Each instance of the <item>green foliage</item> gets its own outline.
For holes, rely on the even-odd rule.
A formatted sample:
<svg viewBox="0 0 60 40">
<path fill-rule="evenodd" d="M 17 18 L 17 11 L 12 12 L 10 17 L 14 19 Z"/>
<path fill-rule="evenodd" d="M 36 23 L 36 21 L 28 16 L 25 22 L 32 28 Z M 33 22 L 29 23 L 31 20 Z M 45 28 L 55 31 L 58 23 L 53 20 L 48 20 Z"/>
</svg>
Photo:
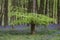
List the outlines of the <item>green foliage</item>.
<svg viewBox="0 0 60 40">
<path fill-rule="evenodd" d="M 44 25 L 48 25 L 48 23 L 50 23 L 54 21 L 54 19 L 50 18 L 47 16 L 41 14 L 33 13 L 21 13 L 15 12 L 15 13 L 10 16 L 10 17 L 15 15 L 16 16 L 16 20 L 11 21 L 11 25 L 15 25 L 22 24 L 30 24 L 32 20 L 34 23 L 34 24 L 39 25 L 39 24 Z"/>
</svg>

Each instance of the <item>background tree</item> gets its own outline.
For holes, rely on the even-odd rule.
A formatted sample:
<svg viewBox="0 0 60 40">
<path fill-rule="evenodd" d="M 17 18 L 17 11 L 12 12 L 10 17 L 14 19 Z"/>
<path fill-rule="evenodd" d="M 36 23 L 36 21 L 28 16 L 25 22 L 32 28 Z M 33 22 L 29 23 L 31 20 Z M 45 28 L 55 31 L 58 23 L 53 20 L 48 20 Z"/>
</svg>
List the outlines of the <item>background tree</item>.
<svg viewBox="0 0 60 40">
<path fill-rule="evenodd" d="M 0 0 L 0 26 L 2 26 L 2 0 Z"/>
<path fill-rule="evenodd" d="M 54 0 L 49 0 L 49 16 L 53 18 L 53 8 Z"/>
<path fill-rule="evenodd" d="M 50 4 L 49 6 L 49 0 L 46 0 L 46 4 L 45 11 L 45 15 L 48 15 L 49 17 L 49 8 Z"/>
<path fill-rule="evenodd" d="M 2 26 L 3 20 L 3 14 L 4 4 L 3 0 L 0 0 L 0 26 Z"/>
<path fill-rule="evenodd" d="M 28 13 L 32 12 L 33 8 L 33 0 L 28 0 L 28 4 L 27 11 Z"/>
<path fill-rule="evenodd" d="M 58 21 L 58 24 L 60 24 L 60 0 L 58 0 L 58 5 L 57 3 L 58 7 L 58 11 L 57 16 L 58 20 L 57 18 Z"/>
<path fill-rule="evenodd" d="M 43 14 L 44 12 L 44 0 L 40 0 L 40 6 L 38 11 L 39 15 L 40 13 Z"/>
<path fill-rule="evenodd" d="M 8 25 L 8 0 L 4 0 L 4 12 L 3 10 L 4 14 L 4 26 Z"/>
</svg>

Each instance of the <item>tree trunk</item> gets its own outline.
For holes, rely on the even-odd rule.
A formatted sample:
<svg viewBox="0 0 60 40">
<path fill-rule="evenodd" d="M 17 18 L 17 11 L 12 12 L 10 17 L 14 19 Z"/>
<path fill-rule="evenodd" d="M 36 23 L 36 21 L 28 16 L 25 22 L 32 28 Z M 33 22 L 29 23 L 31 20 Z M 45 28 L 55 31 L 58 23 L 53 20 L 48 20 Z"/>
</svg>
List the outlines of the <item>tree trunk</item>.
<svg viewBox="0 0 60 40">
<path fill-rule="evenodd" d="M 36 13 L 36 0 L 33 0 L 33 13 Z"/>
<path fill-rule="evenodd" d="M 33 0 L 28 0 L 28 4 L 27 11 L 29 13 L 31 13 L 33 9 Z"/>
<path fill-rule="evenodd" d="M 0 27 L 2 24 L 2 16 L 1 5 L 0 6 Z"/>
<path fill-rule="evenodd" d="M 50 4 L 49 6 L 49 0 L 46 0 L 46 4 L 45 11 L 45 15 L 47 15 L 48 14 L 49 16 L 49 8 Z"/>
<path fill-rule="evenodd" d="M 8 25 L 8 0 L 5 0 L 4 3 L 4 26 Z"/>
<path fill-rule="evenodd" d="M 2 26 L 2 14 L 0 17 L 0 26 Z"/>
<path fill-rule="evenodd" d="M 57 5 L 58 9 L 57 12 L 58 10 L 57 16 L 58 24 L 60 24 L 60 0 L 58 0 L 58 5 L 57 3 L 58 7 Z"/>
<path fill-rule="evenodd" d="M 49 16 L 53 18 L 53 8 L 54 0 L 49 0 Z"/>
<path fill-rule="evenodd" d="M 38 0 L 36 0 L 36 11 L 38 14 Z"/>
<path fill-rule="evenodd" d="M 38 14 L 43 14 L 44 12 L 44 0 L 40 0 L 40 6 L 38 12 Z"/>
<path fill-rule="evenodd" d="M 3 7 L 2 8 L 3 4 L 3 1 L 1 0 L 0 9 L 0 26 L 2 26 L 2 19 L 3 15 L 2 11 Z"/>
<path fill-rule="evenodd" d="M 35 32 L 35 25 L 32 20 L 31 25 L 31 34 L 34 34 Z"/>
<path fill-rule="evenodd" d="M 0 15 L 0 26 L 2 26 L 2 15 Z M 1 12 L 0 11 L 0 13 L 1 13 Z"/>
</svg>

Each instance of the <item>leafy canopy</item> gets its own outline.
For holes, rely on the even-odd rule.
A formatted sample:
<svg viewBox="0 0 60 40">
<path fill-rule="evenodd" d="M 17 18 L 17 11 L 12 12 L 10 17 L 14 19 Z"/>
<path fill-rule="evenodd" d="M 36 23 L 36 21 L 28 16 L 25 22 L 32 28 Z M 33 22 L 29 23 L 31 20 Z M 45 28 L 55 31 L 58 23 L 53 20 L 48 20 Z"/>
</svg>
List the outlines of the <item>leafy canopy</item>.
<svg viewBox="0 0 60 40">
<path fill-rule="evenodd" d="M 40 25 L 38 24 L 44 25 L 48 25 L 48 23 L 54 22 L 54 19 L 44 15 L 35 13 L 18 13 L 10 15 L 10 18 L 12 16 L 16 16 L 16 20 L 12 21 L 11 20 L 11 25 L 15 25 L 22 24 L 30 24 L 31 22 L 32 21 L 33 21 L 35 25 Z"/>
</svg>

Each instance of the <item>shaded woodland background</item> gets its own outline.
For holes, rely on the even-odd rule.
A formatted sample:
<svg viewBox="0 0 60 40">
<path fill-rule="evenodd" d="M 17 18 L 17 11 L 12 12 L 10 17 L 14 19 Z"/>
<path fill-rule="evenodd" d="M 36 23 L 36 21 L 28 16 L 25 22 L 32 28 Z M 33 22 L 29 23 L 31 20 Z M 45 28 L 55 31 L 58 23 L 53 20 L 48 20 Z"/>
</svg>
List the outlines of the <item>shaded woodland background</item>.
<svg viewBox="0 0 60 40">
<path fill-rule="evenodd" d="M 10 22 L 13 20 L 15 20 L 16 16 L 11 17 L 8 15 L 13 14 L 16 12 L 23 13 L 33 13 L 42 14 L 48 16 L 52 18 L 53 18 L 57 19 L 53 21 L 55 21 L 55 24 L 59 24 L 60 22 L 60 0 L 0 0 L 0 26 L 5 25 L 3 26 L 10 25 Z"/>
</svg>

